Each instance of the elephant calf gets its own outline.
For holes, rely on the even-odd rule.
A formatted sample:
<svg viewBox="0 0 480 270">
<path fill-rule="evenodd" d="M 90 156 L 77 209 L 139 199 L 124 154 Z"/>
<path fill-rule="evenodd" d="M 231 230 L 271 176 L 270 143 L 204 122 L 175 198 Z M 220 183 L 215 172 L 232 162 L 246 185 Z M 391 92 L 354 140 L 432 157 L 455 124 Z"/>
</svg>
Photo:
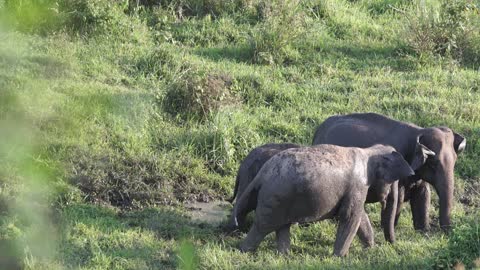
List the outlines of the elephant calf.
<svg viewBox="0 0 480 270">
<path fill-rule="evenodd" d="M 336 217 L 339 221 L 334 248 L 334 254 L 338 256 L 344 256 L 347 252 L 355 234 L 360 226 L 359 235 L 363 243 L 373 243 L 373 231 L 369 220 L 364 210 L 364 206 L 369 186 L 381 181 L 391 183 L 400 178 L 415 174 L 407 162 L 390 146 L 376 145 L 369 148 L 350 148 L 331 145 L 317 145 L 319 146 L 288 149 L 275 155 L 265 163 L 253 181 L 238 200 L 234 210 L 234 217 L 242 216 L 250 203 L 256 200 L 255 220 L 246 238 L 239 247 L 243 251 L 255 250 L 267 234 L 276 231 L 278 251 L 282 253 L 288 252 L 290 245 L 290 227 L 293 222 L 306 223 Z"/>
</svg>

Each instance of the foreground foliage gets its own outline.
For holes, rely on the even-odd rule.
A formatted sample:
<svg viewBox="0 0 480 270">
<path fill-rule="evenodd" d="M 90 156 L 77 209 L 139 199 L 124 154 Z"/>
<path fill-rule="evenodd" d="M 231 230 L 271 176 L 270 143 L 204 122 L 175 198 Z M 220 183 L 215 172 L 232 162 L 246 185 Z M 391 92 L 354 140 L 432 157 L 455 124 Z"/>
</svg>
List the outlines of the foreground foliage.
<svg viewBox="0 0 480 270">
<path fill-rule="evenodd" d="M 471 268 L 478 264 L 479 250 L 479 136 L 479 32 L 478 2 L 470 1 L 288 1 L 236 0 L 180 1 L 0 0 L 0 142 L 0 268 L 55 269 L 69 268 L 92 269 L 154 269 L 199 267 L 207 269 L 324 268 L 406 269 L 415 268 L 449 268 L 461 263 Z M 243 235 L 225 236 L 215 226 L 195 223 L 189 219 L 184 202 L 224 199 L 230 196 L 239 162 L 253 147 L 266 142 L 290 142 L 310 144 L 315 127 L 331 114 L 372 111 L 423 126 L 446 125 L 467 137 L 467 148 L 457 162 L 454 218 L 455 228 L 448 237 L 437 229 L 437 198 L 432 199 L 433 231 L 425 235 L 412 231 L 409 209 L 404 209 L 398 230 L 399 241 L 394 245 L 385 244 L 379 226 L 379 206 L 366 206 L 376 229 L 377 247 L 364 251 L 356 241 L 348 258 L 331 258 L 335 226 L 332 222 L 322 222 L 306 228 L 293 228 L 293 253 L 284 258 L 275 254 L 271 235 L 256 254 L 242 254 L 235 250 Z"/>
</svg>

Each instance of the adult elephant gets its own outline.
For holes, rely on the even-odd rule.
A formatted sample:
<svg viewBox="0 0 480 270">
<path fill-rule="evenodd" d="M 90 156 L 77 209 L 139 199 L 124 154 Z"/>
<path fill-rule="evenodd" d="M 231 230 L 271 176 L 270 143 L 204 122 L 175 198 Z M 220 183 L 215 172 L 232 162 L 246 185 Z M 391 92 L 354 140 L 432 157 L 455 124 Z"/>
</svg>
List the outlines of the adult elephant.
<svg viewBox="0 0 480 270">
<path fill-rule="evenodd" d="M 413 124 L 399 121 L 374 113 L 357 113 L 345 115 L 338 115 L 327 118 L 317 129 L 314 136 L 313 144 L 322 144 L 326 143 L 344 146 L 369 147 L 375 144 L 383 144 L 392 146 L 410 163 L 415 172 L 415 176 L 403 179 L 399 182 L 398 201 L 396 212 L 396 222 L 403 202 L 410 201 L 414 226 L 418 230 L 428 230 L 429 226 L 428 211 L 430 204 L 430 191 L 426 182 L 431 184 L 435 189 L 438 195 L 440 204 L 440 226 L 444 229 L 448 229 L 451 223 L 450 218 L 453 200 L 454 184 L 454 166 L 457 159 L 457 154 L 463 151 L 466 145 L 466 139 L 447 127 L 437 127 L 423 128 Z M 424 160 L 414 159 L 417 151 L 423 151 Z"/>
</svg>

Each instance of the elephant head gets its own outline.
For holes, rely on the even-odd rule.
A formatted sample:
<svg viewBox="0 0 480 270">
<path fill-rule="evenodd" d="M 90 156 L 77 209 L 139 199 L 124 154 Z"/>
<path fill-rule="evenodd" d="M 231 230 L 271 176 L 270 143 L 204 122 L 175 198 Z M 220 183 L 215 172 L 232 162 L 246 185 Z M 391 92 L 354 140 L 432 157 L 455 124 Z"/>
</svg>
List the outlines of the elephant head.
<svg viewBox="0 0 480 270">
<path fill-rule="evenodd" d="M 458 153 L 462 152 L 465 148 L 466 144 L 466 139 L 462 136 L 445 127 L 423 128 L 417 138 L 417 142 L 415 148 L 415 156 L 410 164 L 415 171 L 417 175 L 432 185 L 435 189 L 439 197 L 440 205 L 440 224 L 442 228 L 447 229 L 450 225 L 450 214 L 453 202 L 454 182 L 454 168 Z"/>
<path fill-rule="evenodd" d="M 409 164 L 405 160 L 402 155 L 395 151 L 393 147 L 383 147 L 387 148 L 387 152 L 377 156 L 369 162 L 369 167 L 372 166 L 374 167 L 374 176 L 369 175 L 369 182 L 371 182 L 373 177 L 374 181 L 382 181 L 386 183 L 386 184 L 390 184 L 399 179 L 402 178 L 414 175 L 414 172 Z"/>
</svg>

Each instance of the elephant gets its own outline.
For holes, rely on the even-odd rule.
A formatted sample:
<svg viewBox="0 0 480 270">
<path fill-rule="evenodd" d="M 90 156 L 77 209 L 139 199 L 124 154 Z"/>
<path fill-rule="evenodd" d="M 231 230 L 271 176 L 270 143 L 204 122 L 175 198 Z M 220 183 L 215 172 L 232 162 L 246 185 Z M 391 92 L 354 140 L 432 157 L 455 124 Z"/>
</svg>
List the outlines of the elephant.
<svg viewBox="0 0 480 270">
<path fill-rule="evenodd" d="M 302 146 L 297 144 L 287 143 L 268 143 L 255 148 L 249 153 L 241 163 L 236 178 L 234 193 L 232 197 L 228 201 L 232 203 L 236 198 L 238 199 L 257 174 L 264 164 L 267 161 L 276 154 L 284 150 L 291 148 L 297 148 Z M 233 214 L 232 213 L 230 222 L 226 226 L 226 231 L 233 231 L 236 227 Z M 237 223 L 241 226 L 244 224 L 246 215 L 237 217 Z M 248 205 L 248 209 L 247 213 L 256 208 L 256 202 L 252 202 L 252 204 Z"/>
<path fill-rule="evenodd" d="M 254 178 L 265 162 L 277 153 L 290 148 L 296 148 L 301 147 L 301 145 L 289 143 L 269 143 L 253 149 L 242 162 L 238 171 L 233 195 L 228 201 L 232 203 L 236 197 L 239 198 L 248 185 Z M 388 213 L 391 217 L 395 217 L 396 201 L 398 189 L 398 182 L 394 182 L 393 184 L 382 183 L 381 186 L 371 188 L 366 202 L 369 203 L 382 202 L 383 209 L 387 209 L 391 211 L 388 211 L 383 210 L 382 213 Z M 256 208 L 256 201 L 251 201 L 241 216 L 235 217 L 232 212 L 229 223 L 224 228 L 226 232 L 231 232 L 240 227 L 244 227 L 246 216 L 248 213 Z M 384 219 L 382 220 L 390 220 L 393 222 L 386 224 L 382 224 L 386 240 L 393 243 L 395 240 L 393 219 Z M 237 218 L 237 225 L 235 222 L 235 218 Z M 303 226 L 308 226 L 308 224 L 304 224 Z"/>
<path fill-rule="evenodd" d="M 290 246 L 290 226 L 294 223 L 305 223 L 334 218 L 339 221 L 334 248 L 334 256 L 345 256 L 357 231 L 360 226 L 367 228 L 359 236 L 363 244 L 368 247 L 373 244 L 373 231 L 367 215 L 364 210 L 364 205 L 368 191 L 368 187 L 379 182 L 385 182 L 392 183 L 403 177 L 407 177 L 414 174 L 413 170 L 400 154 L 395 151 L 392 146 L 377 145 L 367 148 L 344 147 L 324 144 L 315 146 L 286 149 L 273 156 L 266 162 L 238 200 L 234 208 L 234 217 L 242 216 L 252 201 L 257 201 L 254 221 L 245 239 L 240 246 L 240 250 L 244 252 L 255 250 L 267 234 L 276 231 L 277 250 L 281 253 L 288 253 Z"/>
<path fill-rule="evenodd" d="M 313 140 L 313 145 L 325 143 L 349 147 L 367 147 L 377 144 L 390 145 L 406 159 L 415 171 L 415 176 L 400 179 L 397 196 L 389 194 L 385 211 L 382 211 L 382 224 L 397 224 L 403 202 L 410 201 L 414 228 L 418 230 L 428 230 L 430 225 L 428 214 L 430 203 L 430 190 L 427 183 L 431 184 L 438 194 L 440 207 L 440 227 L 446 231 L 450 228 L 451 220 L 450 216 L 453 202 L 454 182 L 454 166 L 457 159 L 457 154 L 461 153 L 466 147 L 466 139 L 461 135 L 444 126 L 424 128 L 410 123 L 395 120 L 377 113 L 355 113 L 346 115 L 337 115 L 327 118 L 316 130 Z M 397 203 L 394 220 L 387 212 L 392 211 L 394 198 L 395 196 Z"/>
</svg>

